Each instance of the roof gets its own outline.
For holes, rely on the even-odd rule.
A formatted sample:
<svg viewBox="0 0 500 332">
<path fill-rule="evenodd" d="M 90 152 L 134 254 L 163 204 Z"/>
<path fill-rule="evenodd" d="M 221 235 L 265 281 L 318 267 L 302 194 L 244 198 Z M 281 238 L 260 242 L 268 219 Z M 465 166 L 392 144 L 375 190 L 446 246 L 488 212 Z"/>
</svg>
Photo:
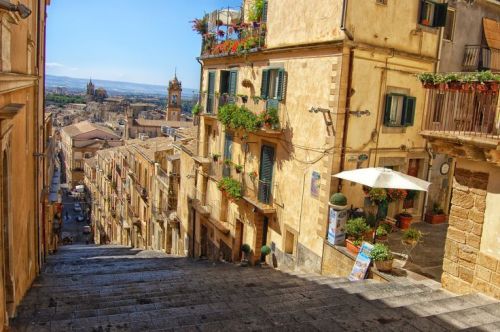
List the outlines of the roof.
<svg viewBox="0 0 500 332">
<path fill-rule="evenodd" d="M 144 156 L 151 161 L 155 161 L 155 153 L 161 151 L 165 151 L 173 148 L 173 139 L 168 137 L 155 137 L 157 138 L 152 138 L 144 140 L 138 139 L 129 140 L 125 141 L 126 146 L 131 150 L 134 150 L 140 153 Z"/>
<path fill-rule="evenodd" d="M 151 120 L 140 118 L 136 119 L 135 120 L 135 121 L 138 126 L 147 127 L 160 127 L 165 126 L 174 128 L 187 127 L 193 127 L 193 123 L 192 122 L 184 121 L 175 121 L 155 120 Z"/>
<path fill-rule="evenodd" d="M 68 136 L 73 137 L 77 136 L 81 134 L 90 132 L 95 130 L 99 130 L 111 135 L 113 135 L 118 139 L 122 138 L 119 135 L 115 134 L 115 132 L 108 128 L 98 125 L 94 123 L 90 123 L 89 121 L 84 121 L 68 126 L 62 128 L 62 131 L 68 135 Z"/>
</svg>

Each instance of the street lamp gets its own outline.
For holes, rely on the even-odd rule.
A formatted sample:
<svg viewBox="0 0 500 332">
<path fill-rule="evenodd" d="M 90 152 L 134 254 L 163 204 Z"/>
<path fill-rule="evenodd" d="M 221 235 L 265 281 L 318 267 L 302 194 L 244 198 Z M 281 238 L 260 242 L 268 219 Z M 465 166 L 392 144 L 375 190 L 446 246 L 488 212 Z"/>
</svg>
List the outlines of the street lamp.
<svg viewBox="0 0 500 332">
<path fill-rule="evenodd" d="M 30 16 L 32 12 L 28 7 L 23 4 L 22 5 L 19 1 L 17 5 L 15 5 L 9 2 L 11 1 L 5 0 L 0 0 L 0 9 L 9 10 L 7 11 L 15 12 L 17 11 L 22 19 L 25 19 Z"/>
</svg>

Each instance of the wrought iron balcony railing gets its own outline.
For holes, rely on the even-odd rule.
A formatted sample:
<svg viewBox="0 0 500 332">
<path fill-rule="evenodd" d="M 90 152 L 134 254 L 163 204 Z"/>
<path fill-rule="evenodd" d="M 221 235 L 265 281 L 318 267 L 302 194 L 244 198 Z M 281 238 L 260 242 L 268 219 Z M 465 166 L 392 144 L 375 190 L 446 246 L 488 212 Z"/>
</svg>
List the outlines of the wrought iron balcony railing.
<svg viewBox="0 0 500 332">
<path fill-rule="evenodd" d="M 500 50 L 483 46 L 473 45 L 466 45 L 465 48 L 463 63 L 462 67 L 464 71 L 488 70 L 495 71 L 500 71 Z"/>
</svg>

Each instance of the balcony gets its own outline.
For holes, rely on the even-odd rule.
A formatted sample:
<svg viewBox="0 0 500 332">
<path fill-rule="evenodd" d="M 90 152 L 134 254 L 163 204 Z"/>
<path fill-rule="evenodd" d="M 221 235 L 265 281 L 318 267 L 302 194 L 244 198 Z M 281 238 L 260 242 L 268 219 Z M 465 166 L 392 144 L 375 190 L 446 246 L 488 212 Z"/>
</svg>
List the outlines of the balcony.
<svg viewBox="0 0 500 332">
<path fill-rule="evenodd" d="M 266 18 L 267 5 L 260 9 L 260 12 L 255 12 L 254 17 L 248 17 L 253 22 L 244 22 L 243 12 L 240 9 L 226 8 L 214 11 L 206 15 L 201 19 L 193 20 L 193 30 L 200 34 L 202 38 L 201 58 L 205 58 L 235 55 L 242 55 L 248 53 L 255 52 L 265 47 L 266 26 L 265 22 Z"/>
<path fill-rule="evenodd" d="M 256 180 L 252 183 L 258 182 L 254 185 L 246 186 L 245 192 L 243 196 L 244 200 L 258 209 L 261 213 L 266 214 L 272 214 L 276 213 L 276 209 L 274 206 L 273 187 L 272 183 L 267 181 Z"/>
<path fill-rule="evenodd" d="M 463 64 L 462 66 L 464 71 L 472 71 L 483 70 L 500 71 L 500 50 L 483 46 L 473 45 L 466 45 L 465 50 Z"/>
<path fill-rule="evenodd" d="M 423 127 L 422 135 L 429 140 L 436 152 L 478 161 L 485 161 L 500 164 L 500 119 L 498 110 L 499 102 L 498 93 L 486 93 L 477 91 L 448 90 L 428 89 L 426 110 Z"/>
</svg>

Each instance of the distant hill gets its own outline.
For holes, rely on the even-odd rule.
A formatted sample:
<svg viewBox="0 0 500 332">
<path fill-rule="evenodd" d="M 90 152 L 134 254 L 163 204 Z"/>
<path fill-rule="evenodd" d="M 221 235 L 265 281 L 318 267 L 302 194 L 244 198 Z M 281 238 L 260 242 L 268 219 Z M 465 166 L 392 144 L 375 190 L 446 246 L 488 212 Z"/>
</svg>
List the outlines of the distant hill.
<svg viewBox="0 0 500 332">
<path fill-rule="evenodd" d="M 96 80 L 92 80 L 97 88 L 101 87 L 107 90 L 109 95 L 140 95 L 163 96 L 167 96 L 167 87 L 158 85 L 144 84 L 125 82 L 101 80 Z M 51 89 L 62 87 L 73 93 L 81 93 L 85 92 L 88 79 L 84 79 L 50 75 L 46 75 L 46 88 Z M 191 98 L 194 94 L 198 94 L 198 90 L 187 88 L 183 88 L 183 97 Z"/>
</svg>

